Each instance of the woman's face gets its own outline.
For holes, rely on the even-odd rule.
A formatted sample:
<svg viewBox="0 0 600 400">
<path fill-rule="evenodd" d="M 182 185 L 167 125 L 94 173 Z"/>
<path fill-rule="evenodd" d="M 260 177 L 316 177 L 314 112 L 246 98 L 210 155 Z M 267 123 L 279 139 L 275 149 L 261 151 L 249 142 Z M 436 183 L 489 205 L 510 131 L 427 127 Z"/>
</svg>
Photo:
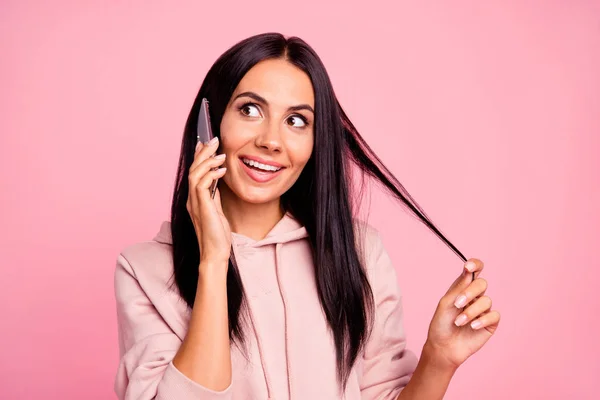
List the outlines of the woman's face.
<svg viewBox="0 0 600 400">
<path fill-rule="evenodd" d="M 260 62 L 248 71 L 235 90 L 225 110 L 220 127 L 220 145 L 219 152 L 227 155 L 225 165 L 228 170 L 222 179 L 233 193 L 242 200 L 251 203 L 264 203 L 277 200 L 295 183 L 311 155 L 314 141 L 313 127 L 314 117 L 314 98 L 313 89 L 309 76 L 285 60 L 275 59 Z"/>
</svg>

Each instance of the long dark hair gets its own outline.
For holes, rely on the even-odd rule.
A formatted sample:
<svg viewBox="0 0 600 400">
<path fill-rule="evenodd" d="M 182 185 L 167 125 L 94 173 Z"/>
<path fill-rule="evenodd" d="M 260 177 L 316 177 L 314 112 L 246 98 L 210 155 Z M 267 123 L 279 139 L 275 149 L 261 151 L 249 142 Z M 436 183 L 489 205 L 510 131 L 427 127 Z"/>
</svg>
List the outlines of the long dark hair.
<svg viewBox="0 0 600 400">
<path fill-rule="evenodd" d="M 248 38 L 238 43 L 221 55 L 208 72 L 195 99 L 186 123 L 171 208 L 171 229 L 173 244 L 174 281 L 182 298 L 192 307 L 196 293 L 199 261 L 198 241 L 186 205 L 188 194 L 188 173 L 194 157 L 197 117 L 202 98 L 207 98 L 211 105 L 210 109 L 212 126 L 215 136 L 220 136 L 220 124 L 226 107 L 236 87 L 245 74 L 257 63 L 264 60 L 282 58 L 304 71 L 311 79 L 315 98 L 314 141 L 313 153 L 295 184 L 282 197 L 282 206 L 306 227 L 313 254 L 315 273 L 318 295 L 335 342 L 339 382 L 345 387 L 350 371 L 368 336 L 373 316 L 373 295 L 357 247 L 353 208 L 356 204 L 351 197 L 351 167 L 374 179 L 411 210 L 415 215 L 460 256 L 464 257 L 433 224 L 420 207 L 374 153 L 357 131 L 337 100 L 330 80 L 323 63 L 311 47 L 298 37 L 286 38 L 278 33 L 265 33 Z M 228 312 L 231 340 L 243 342 L 242 311 L 245 302 L 242 282 L 234 259 L 230 259 L 227 280 Z"/>
</svg>

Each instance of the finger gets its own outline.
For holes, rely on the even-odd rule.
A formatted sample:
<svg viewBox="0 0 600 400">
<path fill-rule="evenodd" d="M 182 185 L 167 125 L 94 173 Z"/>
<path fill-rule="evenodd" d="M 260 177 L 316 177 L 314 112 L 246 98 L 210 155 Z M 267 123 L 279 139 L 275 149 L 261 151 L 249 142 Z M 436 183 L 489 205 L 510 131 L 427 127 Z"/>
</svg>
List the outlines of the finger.
<svg viewBox="0 0 600 400">
<path fill-rule="evenodd" d="M 216 170 L 219 166 L 223 164 L 226 158 L 225 153 L 214 157 L 206 159 L 188 172 L 188 202 L 186 206 L 191 215 L 194 210 L 198 210 L 199 204 L 199 200 L 196 188 L 199 182 L 206 173 L 210 170 Z"/>
<path fill-rule="evenodd" d="M 211 156 L 217 151 L 219 143 L 218 137 L 214 137 L 212 140 L 205 144 L 199 142 L 197 143 L 194 155 L 194 160 L 191 166 L 190 165 L 190 170 L 194 169 L 197 165 Z"/>
<path fill-rule="evenodd" d="M 446 295 L 448 295 L 452 293 L 457 291 L 457 287 L 459 287 L 462 283 L 464 287 L 464 282 L 466 282 L 466 279 L 468 275 L 467 271 L 463 269 L 463 273 L 460 274 L 450 286 L 446 293 Z"/>
<path fill-rule="evenodd" d="M 227 168 L 223 167 L 218 169 L 209 171 L 199 180 L 195 188 L 198 198 L 200 202 L 211 202 L 210 192 L 210 188 L 213 181 L 222 177 L 227 172 Z"/>
<path fill-rule="evenodd" d="M 195 158 L 190 168 L 190 172 L 193 173 L 208 161 L 211 161 L 218 157 L 216 154 L 218 148 L 217 144 L 213 146 L 207 146 L 195 154 Z M 224 156 L 223 153 L 219 155 Z"/>
<path fill-rule="evenodd" d="M 197 195 L 195 187 L 197 180 L 193 177 L 188 174 L 188 195 L 187 199 L 186 206 L 191 217 L 192 217 L 192 221 L 194 220 L 193 216 L 197 209 L 198 201 Z"/>
<path fill-rule="evenodd" d="M 470 302 L 475 299 L 479 296 L 483 295 L 487 289 L 488 285 L 487 281 L 483 278 L 479 278 L 472 282 L 457 295 L 453 305 L 457 308 L 462 308 Z"/>
<path fill-rule="evenodd" d="M 223 212 L 221 200 L 220 191 L 217 186 L 215 192 L 214 201 L 216 205 L 218 213 L 222 216 L 224 216 L 224 212 Z"/>
<path fill-rule="evenodd" d="M 471 305 L 464 310 L 455 320 L 455 326 L 462 326 L 471 321 L 490 309 L 492 305 L 492 301 L 490 297 L 484 296 L 478 299 Z"/>
<path fill-rule="evenodd" d="M 203 226 L 217 226 L 220 222 L 221 217 L 213 198 L 211 198 L 210 188 L 214 180 L 218 179 L 224 175 L 226 171 L 226 168 L 220 168 L 220 169 L 207 173 L 198 183 L 195 190 L 199 203 L 198 214 Z"/>
<path fill-rule="evenodd" d="M 204 142 L 198 141 L 195 148 L 195 152 L 197 152 L 203 148 L 212 146 L 218 143 L 220 139 L 219 138 L 217 135 L 210 140 L 206 142 Z"/>
<path fill-rule="evenodd" d="M 474 330 L 478 330 L 484 328 L 486 328 L 490 333 L 494 333 L 499 323 L 500 319 L 500 313 L 495 310 L 491 310 L 491 311 L 483 314 L 476 319 L 471 322 L 471 326 Z"/>
<path fill-rule="evenodd" d="M 472 275 L 474 272 L 474 278 L 473 280 L 477 278 L 481 273 L 484 267 L 484 263 L 480 260 L 475 258 L 471 258 L 464 264 L 464 268 Z"/>
<path fill-rule="evenodd" d="M 200 180 L 209 170 L 216 169 L 223 164 L 226 158 L 225 154 L 222 154 L 215 157 L 206 159 L 201 163 L 194 166 L 195 167 L 188 172 L 188 204 L 185 205 L 188 207 L 188 212 L 196 210 L 199 204 L 196 188 Z"/>
<path fill-rule="evenodd" d="M 461 273 L 450 286 L 447 291 L 445 295 L 454 298 L 466 288 L 472 281 L 471 274 L 467 269 L 463 268 Z"/>
<path fill-rule="evenodd" d="M 192 168 L 190 169 L 189 174 L 190 177 L 196 177 L 196 179 L 200 179 L 204 175 L 210 170 L 215 169 L 222 165 L 226 159 L 226 154 L 220 154 L 213 157 L 206 158 L 201 162 L 197 164 Z"/>
<path fill-rule="evenodd" d="M 446 293 L 447 296 L 454 297 L 458 295 L 462 291 L 479 276 L 483 267 L 483 262 L 477 259 L 471 258 L 465 263 L 463 267 L 462 272 L 451 285 Z M 475 276 L 475 279 L 472 278 Z"/>
</svg>

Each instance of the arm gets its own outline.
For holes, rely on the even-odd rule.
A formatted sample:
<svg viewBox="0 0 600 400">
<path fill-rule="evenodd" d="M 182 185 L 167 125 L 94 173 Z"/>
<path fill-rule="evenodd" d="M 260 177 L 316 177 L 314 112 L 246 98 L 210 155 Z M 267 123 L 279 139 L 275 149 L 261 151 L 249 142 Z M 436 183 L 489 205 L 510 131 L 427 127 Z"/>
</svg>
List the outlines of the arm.
<svg viewBox="0 0 600 400">
<path fill-rule="evenodd" d="M 196 296 L 187 334 L 173 361 L 174 366 L 192 380 L 212 390 L 221 391 L 226 389 L 231 383 L 231 364 L 226 285 L 226 276 L 227 266 L 218 265 L 213 267 L 205 268 L 201 267 Z"/>
<path fill-rule="evenodd" d="M 231 382 L 228 387 L 224 387 L 224 383 L 231 379 L 227 369 L 229 360 L 223 354 L 223 340 L 216 339 L 223 330 L 222 321 L 217 313 L 227 304 L 217 286 L 222 286 L 222 292 L 226 291 L 225 285 L 213 284 L 214 288 L 198 295 L 198 306 L 196 312 L 192 314 L 188 331 L 184 340 L 185 347 L 181 348 L 182 342 L 160 315 L 138 280 L 133 267 L 124 256 L 119 255 L 115 275 L 115 292 L 117 307 L 120 359 L 119 366 L 115 381 L 115 391 L 120 400 L 181 400 L 190 399 L 213 400 L 227 400 L 232 398 Z M 221 359 L 212 361 L 208 365 L 201 364 L 209 354 L 220 354 Z M 216 325 L 208 325 L 215 329 L 201 331 L 200 325 L 214 320 Z M 188 365 L 199 359 L 197 368 L 206 368 L 205 375 Z M 226 372 L 209 372 L 205 365 L 218 369 L 221 365 Z M 199 310 L 212 306 L 216 309 L 203 316 Z M 206 348 L 204 345 L 214 339 L 218 342 L 213 349 Z M 215 384 L 214 389 L 203 385 L 200 381 L 206 381 L 208 385 Z M 199 292 L 203 292 L 204 286 L 210 286 L 200 282 Z M 172 362 L 177 353 L 178 360 L 177 366 Z M 199 341 L 192 338 L 197 336 L 204 337 Z M 204 344 L 201 349 L 198 343 Z"/>
<path fill-rule="evenodd" d="M 375 303 L 375 316 L 374 325 L 363 355 L 363 374 L 361 380 L 361 396 L 363 400 L 381 399 L 390 400 L 437 400 L 442 399 L 457 368 L 441 363 L 443 359 L 427 341 L 418 360 L 414 353 L 406 348 L 406 337 L 403 325 L 403 317 L 402 294 L 397 281 L 396 271 L 378 233 L 372 230 L 367 243 L 370 255 L 367 262 L 367 269 Z"/>
<path fill-rule="evenodd" d="M 418 365 L 412 377 L 406 386 L 400 393 L 396 400 L 438 400 L 442 399 L 456 370 L 445 365 L 441 365 L 436 362 L 439 358 L 433 356 L 433 352 L 426 342 L 424 346 Z"/>
<path fill-rule="evenodd" d="M 487 281 L 477 278 L 483 268 L 481 260 L 471 258 L 465 263 L 462 274 L 455 280 L 446 293 L 440 300 L 429 327 L 428 337 L 423 349 L 422 358 L 412 379 L 397 399 L 404 400 L 416 399 L 431 400 L 442 399 L 455 372 L 464 361 L 478 350 L 488 341 L 495 331 L 499 323 L 500 315 L 497 311 L 490 311 L 491 305 L 491 299 L 483 295 L 487 287 Z M 472 319 L 478 318 L 482 325 L 478 328 L 473 328 L 467 324 L 456 326 L 455 319 L 462 314 L 466 315 Z M 474 303 L 464 308 L 455 302 L 460 294 L 466 295 L 466 300 L 463 304 L 468 304 L 473 299 L 477 299 Z"/>
</svg>

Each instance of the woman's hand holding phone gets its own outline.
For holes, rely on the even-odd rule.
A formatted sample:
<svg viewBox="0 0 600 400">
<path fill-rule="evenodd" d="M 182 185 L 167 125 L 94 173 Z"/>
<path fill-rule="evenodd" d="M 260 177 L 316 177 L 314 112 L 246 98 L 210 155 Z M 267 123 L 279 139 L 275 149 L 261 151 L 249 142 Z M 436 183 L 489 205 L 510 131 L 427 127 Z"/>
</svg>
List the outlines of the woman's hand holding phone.
<svg viewBox="0 0 600 400">
<path fill-rule="evenodd" d="M 199 243 L 201 274 L 203 268 L 222 268 L 223 264 L 228 265 L 231 249 L 231 229 L 222 209 L 219 190 L 216 189 L 215 197 L 211 198 L 210 189 L 212 182 L 225 174 L 227 168 L 218 168 L 225 162 L 225 154 L 213 156 L 218 148 L 218 138 L 215 137 L 212 141 L 205 144 L 198 142 L 194 156 L 194 160 L 188 173 L 189 189 L 186 207 L 191 217 Z"/>
<path fill-rule="evenodd" d="M 221 392 L 231 385 L 232 375 L 228 317 L 227 286 L 227 272 L 232 240 L 230 226 L 222 211 L 220 194 L 217 188 L 214 199 L 210 196 L 210 188 L 213 182 L 225 174 L 225 168 L 219 168 L 225 161 L 225 155 L 214 156 L 218 148 L 218 138 L 206 144 L 199 140 L 188 175 L 189 190 L 186 206 L 193 223 L 198 242 L 200 253 L 199 273 L 196 293 L 186 335 L 173 360 L 173 365 L 186 377 L 210 390 Z"/>
</svg>

